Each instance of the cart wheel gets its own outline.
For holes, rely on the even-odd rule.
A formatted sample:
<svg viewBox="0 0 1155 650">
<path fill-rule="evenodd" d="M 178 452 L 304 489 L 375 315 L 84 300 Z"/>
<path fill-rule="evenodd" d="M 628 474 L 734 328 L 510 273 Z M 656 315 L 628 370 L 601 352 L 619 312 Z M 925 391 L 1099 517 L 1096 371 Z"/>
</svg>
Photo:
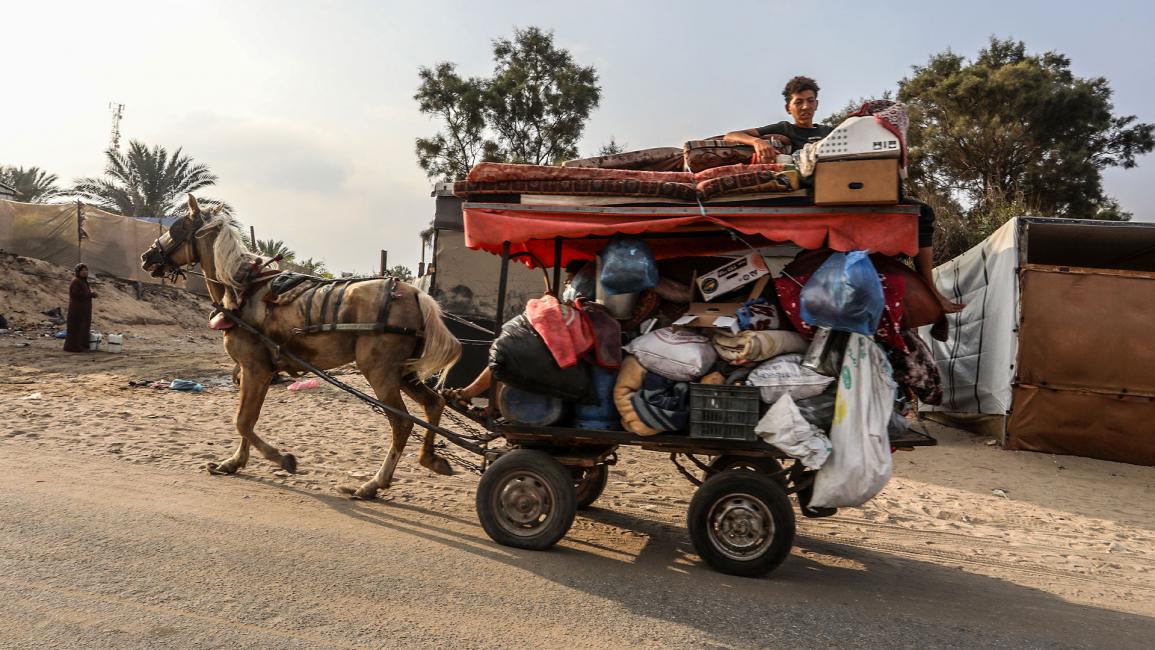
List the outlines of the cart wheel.
<svg viewBox="0 0 1155 650">
<path fill-rule="evenodd" d="M 715 569 L 725 574 L 752 577 L 764 575 L 779 566 L 789 554 L 795 533 L 795 519 L 793 509 L 783 488 L 768 476 L 743 470 L 730 470 L 710 477 L 694 494 L 689 507 L 688 528 L 693 545 L 699 556 Z"/>
<path fill-rule="evenodd" d="M 538 450 L 517 449 L 504 455 L 487 468 L 477 486 L 476 507 L 481 526 L 492 539 L 502 545 L 533 550 L 544 550 L 554 545 L 565 536 L 573 522 L 576 510 L 574 483 L 569 471 L 550 455 Z"/>
<path fill-rule="evenodd" d="M 757 472 L 766 475 L 773 475 L 781 472 L 782 467 L 778 459 L 767 457 L 752 457 L 728 455 L 721 455 L 713 459 L 707 466 L 713 471 L 704 472 L 703 481 L 718 473 L 733 469 Z M 785 475 L 777 475 L 774 480 L 785 487 Z"/>
<path fill-rule="evenodd" d="M 596 466 L 582 470 L 580 478 L 576 477 L 574 482 L 575 490 L 576 506 L 578 510 L 586 509 L 591 505 L 601 496 L 608 482 L 609 473 L 607 465 L 596 465 Z"/>
</svg>

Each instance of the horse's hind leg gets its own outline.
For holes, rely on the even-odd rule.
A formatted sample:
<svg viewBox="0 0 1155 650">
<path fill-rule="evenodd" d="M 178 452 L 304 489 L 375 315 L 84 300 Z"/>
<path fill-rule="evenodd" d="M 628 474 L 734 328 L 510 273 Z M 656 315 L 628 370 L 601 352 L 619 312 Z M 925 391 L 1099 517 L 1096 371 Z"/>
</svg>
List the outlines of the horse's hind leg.
<svg viewBox="0 0 1155 650">
<path fill-rule="evenodd" d="M 283 454 L 274 447 L 261 439 L 255 432 L 255 427 L 272 378 L 272 371 L 242 365 L 240 375 L 239 402 L 235 420 L 236 427 L 242 438 L 239 446 L 230 458 L 220 463 L 209 463 L 208 470 L 214 474 L 233 474 L 247 464 L 250 445 L 255 446 L 264 457 L 290 472 L 295 472 L 297 468 L 297 459 L 291 454 Z"/>
<path fill-rule="evenodd" d="M 388 347 L 386 341 L 364 337 L 358 341 L 356 358 L 357 365 L 371 385 L 378 400 L 402 413 L 408 413 L 400 393 L 401 387 L 400 368 L 407 355 L 399 354 L 396 347 Z M 392 431 L 392 445 L 382 465 L 374 477 L 352 492 L 353 497 L 365 499 L 374 499 L 378 490 L 387 488 L 391 485 L 396 467 L 407 443 L 414 424 L 407 418 L 391 413 L 386 413 Z"/>
<path fill-rule="evenodd" d="M 444 399 L 434 390 L 422 382 L 414 375 L 410 374 L 403 378 L 401 388 L 408 396 L 422 405 L 426 415 L 426 419 L 430 424 L 438 425 L 445 405 Z M 426 430 L 419 455 L 419 464 L 438 474 L 445 475 L 453 475 L 453 469 L 445 459 L 437 456 L 434 451 L 435 433 L 431 430 Z"/>
</svg>

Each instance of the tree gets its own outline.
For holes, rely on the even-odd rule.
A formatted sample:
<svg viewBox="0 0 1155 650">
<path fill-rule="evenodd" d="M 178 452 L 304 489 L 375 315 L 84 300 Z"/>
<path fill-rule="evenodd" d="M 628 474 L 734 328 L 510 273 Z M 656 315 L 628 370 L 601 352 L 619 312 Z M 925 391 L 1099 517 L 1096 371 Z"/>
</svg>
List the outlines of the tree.
<svg viewBox="0 0 1155 650">
<path fill-rule="evenodd" d="M 420 138 L 415 142 L 418 164 L 430 178 L 452 180 L 465 177 L 471 167 L 482 160 L 542 164 L 552 164 L 577 155 L 577 145 L 589 115 L 600 103 L 600 89 L 595 68 L 577 65 L 568 51 L 557 47 L 552 33 L 531 27 L 515 30 L 513 39 L 498 39 L 493 42 L 494 71 L 490 78 L 461 78 L 453 63 L 441 63 L 433 68 L 419 68 L 420 86 L 415 96 L 421 112 L 441 120 L 445 129 L 431 138 Z"/>
<path fill-rule="evenodd" d="M 0 166 L 0 181 L 16 190 L 16 201 L 28 203 L 46 203 L 55 198 L 61 197 L 64 193 L 57 185 L 58 177 L 34 166 L 29 168 L 10 166 Z"/>
<path fill-rule="evenodd" d="M 397 265 L 387 270 L 386 275 L 398 278 L 400 281 L 407 282 L 412 281 L 414 278 L 413 272 L 407 267 L 402 265 Z"/>
<path fill-rule="evenodd" d="M 1058 217 L 1128 219 L 1130 215 L 1121 211 L 1117 202 L 1103 192 L 1102 171 L 1110 167 L 1134 168 L 1138 156 L 1150 152 L 1155 144 L 1152 124 L 1137 123 L 1135 116 L 1114 116 L 1109 82 L 1104 78 L 1077 78 L 1070 70 L 1070 59 L 1060 53 L 1028 54 L 1023 42 L 993 38 L 972 62 L 949 51 L 932 56 L 927 65 L 914 67 L 911 77 L 900 80 L 898 98 L 910 105 L 910 178 L 918 192 L 957 199 L 967 207 L 970 218 L 1016 212 Z M 999 226 L 989 223 L 981 230 Z"/>
<path fill-rule="evenodd" d="M 612 135 L 610 141 L 600 147 L 596 155 L 597 157 L 614 155 L 624 153 L 626 145 L 617 142 L 615 138 Z"/>
<path fill-rule="evenodd" d="M 258 239 L 255 246 L 255 252 L 262 256 L 270 258 L 281 256 L 283 261 L 290 263 L 294 261 L 296 253 L 290 249 L 283 241 L 270 239 L 266 240 L 262 240 Z"/>
<path fill-rule="evenodd" d="M 101 208 L 123 216 L 154 219 L 179 216 L 187 213 L 187 195 L 215 184 L 218 179 L 207 166 L 182 155 L 180 147 L 170 155 L 164 147 L 156 146 L 149 148 L 139 141 L 131 141 L 126 154 L 114 149 L 106 150 L 106 167 L 102 178 L 78 178 L 72 192 L 91 201 Z M 207 208 L 223 206 L 225 214 L 232 215 L 232 208 L 219 200 L 197 197 L 201 206 Z"/>
<path fill-rule="evenodd" d="M 322 260 L 315 260 L 311 258 L 299 261 L 290 258 L 282 266 L 286 270 L 303 274 L 324 277 L 333 277 L 328 271 L 325 264 Z"/>
</svg>

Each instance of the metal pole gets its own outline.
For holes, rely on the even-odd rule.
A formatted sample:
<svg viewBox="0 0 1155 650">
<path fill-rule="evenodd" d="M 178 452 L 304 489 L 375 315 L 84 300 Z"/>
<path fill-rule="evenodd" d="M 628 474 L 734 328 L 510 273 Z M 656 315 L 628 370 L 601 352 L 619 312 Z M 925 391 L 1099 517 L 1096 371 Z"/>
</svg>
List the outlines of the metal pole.
<svg viewBox="0 0 1155 650">
<path fill-rule="evenodd" d="M 561 283 L 562 259 L 563 239 L 560 237 L 555 238 L 554 263 L 553 283 L 552 292 L 554 296 L 560 300 L 562 292 Z"/>
<path fill-rule="evenodd" d="M 508 277 L 508 269 L 511 245 L 509 241 L 503 243 L 501 267 L 498 290 L 494 334 L 495 340 L 501 334 L 504 323 L 504 314 Z M 496 378 L 492 378 L 488 393 L 489 407 L 487 411 L 487 428 L 492 430 L 496 408 L 497 382 Z"/>
<path fill-rule="evenodd" d="M 253 251 L 257 251 L 258 249 L 257 242 L 255 234 L 255 227 L 250 224 L 250 245 Z"/>
<path fill-rule="evenodd" d="M 387 273 L 387 258 L 388 254 L 386 250 L 380 250 L 380 271 L 379 275 L 382 277 L 385 277 Z"/>
</svg>

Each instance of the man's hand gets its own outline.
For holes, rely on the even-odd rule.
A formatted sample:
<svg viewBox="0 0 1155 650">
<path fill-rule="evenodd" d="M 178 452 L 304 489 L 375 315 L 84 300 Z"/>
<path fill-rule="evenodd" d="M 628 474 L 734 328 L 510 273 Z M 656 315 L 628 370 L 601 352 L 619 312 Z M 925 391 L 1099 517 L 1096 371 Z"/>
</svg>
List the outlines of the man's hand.
<svg viewBox="0 0 1155 650">
<path fill-rule="evenodd" d="M 754 162 L 768 163 L 772 163 L 777 159 L 778 151 L 769 140 L 760 138 L 755 140 L 751 143 L 755 150 Z"/>
</svg>

